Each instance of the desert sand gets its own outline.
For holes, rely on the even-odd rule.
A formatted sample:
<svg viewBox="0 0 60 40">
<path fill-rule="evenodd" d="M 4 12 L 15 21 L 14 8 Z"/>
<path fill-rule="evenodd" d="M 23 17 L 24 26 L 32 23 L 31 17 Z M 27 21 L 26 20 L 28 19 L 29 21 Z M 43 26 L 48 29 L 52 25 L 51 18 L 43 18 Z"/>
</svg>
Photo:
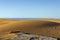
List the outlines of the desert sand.
<svg viewBox="0 0 60 40">
<path fill-rule="evenodd" d="M 0 19 L 0 38 L 3 38 L 9 37 L 9 38 L 13 36 L 11 35 L 13 35 L 17 36 L 14 34 L 10 34 L 11 31 L 17 31 L 28 32 L 35 35 L 39 35 L 51 37 L 58 38 L 60 38 L 60 20 L 10 20 Z M 10 35 L 7 35 L 8 34 Z M 6 36 L 7 37 L 5 37 L 5 36 Z"/>
</svg>

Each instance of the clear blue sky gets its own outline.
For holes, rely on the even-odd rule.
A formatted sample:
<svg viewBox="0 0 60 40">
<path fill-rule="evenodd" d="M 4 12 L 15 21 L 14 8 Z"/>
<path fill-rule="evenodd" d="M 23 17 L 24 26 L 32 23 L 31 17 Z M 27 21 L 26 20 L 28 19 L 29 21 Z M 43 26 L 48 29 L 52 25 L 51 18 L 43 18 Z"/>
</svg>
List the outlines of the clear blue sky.
<svg viewBox="0 0 60 40">
<path fill-rule="evenodd" d="M 60 0 L 0 0 L 0 18 L 60 18 Z"/>
</svg>

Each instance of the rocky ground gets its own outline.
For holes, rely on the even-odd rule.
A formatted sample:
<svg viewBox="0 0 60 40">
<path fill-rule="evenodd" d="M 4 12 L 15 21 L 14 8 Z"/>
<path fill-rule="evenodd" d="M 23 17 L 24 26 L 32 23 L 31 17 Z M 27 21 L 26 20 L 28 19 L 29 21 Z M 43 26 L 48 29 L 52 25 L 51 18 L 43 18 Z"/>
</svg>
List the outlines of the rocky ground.
<svg viewBox="0 0 60 40">
<path fill-rule="evenodd" d="M 29 34 L 17 33 L 16 32 L 17 37 L 12 38 L 8 39 L 5 40 L 57 40 L 57 38 L 48 37 L 44 36 L 33 35 Z"/>
</svg>

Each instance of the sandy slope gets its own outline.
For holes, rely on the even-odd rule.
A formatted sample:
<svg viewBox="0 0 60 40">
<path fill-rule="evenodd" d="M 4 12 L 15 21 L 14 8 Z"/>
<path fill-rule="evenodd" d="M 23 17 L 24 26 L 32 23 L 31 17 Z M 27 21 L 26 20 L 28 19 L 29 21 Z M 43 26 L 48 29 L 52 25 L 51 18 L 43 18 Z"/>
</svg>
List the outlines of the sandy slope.
<svg viewBox="0 0 60 40">
<path fill-rule="evenodd" d="M 51 37 L 55 37 L 58 38 L 56 37 L 60 38 L 60 20 L 19 20 L 21 21 L 13 20 L 1 20 L 0 23 L 0 37 L 2 37 L 7 34 L 9 34 L 10 31 L 15 31 L 16 30 L 26 32 L 30 32 L 32 34 L 42 35 Z"/>
</svg>

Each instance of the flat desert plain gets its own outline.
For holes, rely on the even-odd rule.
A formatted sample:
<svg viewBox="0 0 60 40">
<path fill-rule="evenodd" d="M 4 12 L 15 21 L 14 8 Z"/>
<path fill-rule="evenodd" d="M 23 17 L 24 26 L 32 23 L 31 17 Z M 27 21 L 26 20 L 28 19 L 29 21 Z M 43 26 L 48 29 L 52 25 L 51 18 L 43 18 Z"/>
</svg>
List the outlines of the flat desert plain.
<svg viewBox="0 0 60 40">
<path fill-rule="evenodd" d="M 15 31 L 28 32 L 35 35 L 39 35 L 51 37 L 58 38 L 60 38 L 60 20 L 10 20 L 4 19 L 0 19 L 0 38 L 9 38 L 13 37 L 14 35 L 15 38 L 16 35 L 15 34 L 11 34 L 10 32 Z M 13 35 L 13 36 L 12 36 L 12 35 Z"/>
</svg>

